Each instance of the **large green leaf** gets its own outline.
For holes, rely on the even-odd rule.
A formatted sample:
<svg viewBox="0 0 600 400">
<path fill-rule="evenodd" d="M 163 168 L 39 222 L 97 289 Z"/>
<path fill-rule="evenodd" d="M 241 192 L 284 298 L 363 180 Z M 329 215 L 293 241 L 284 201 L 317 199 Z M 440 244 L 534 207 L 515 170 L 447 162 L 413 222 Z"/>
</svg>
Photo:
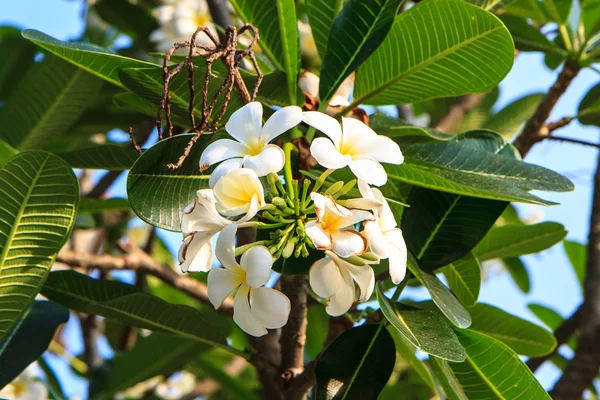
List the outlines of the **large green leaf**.
<svg viewBox="0 0 600 400">
<path fill-rule="evenodd" d="M 493 116 L 484 124 L 483 128 L 491 130 L 498 133 L 508 140 L 515 136 L 519 131 L 522 125 L 532 116 L 541 100 L 545 95 L 541 93 L 537 93 L 528 95 L 516 100 L 508 105 Z"/>
<path fill-rule="evenodd" d="M 16 87 L 0 112 L 0 138 L 15 148 L 24 149 L 29 149 L 42 147 L 48 142 L 63 134 L 95 100 L 103 82 L 90 74 L 71 65 L 57 57 L 48 54 L 42 62 L 38 63 L 24 76 Z"/>
<path fill-rule="evenodd" d="M 350 329 L 339 336 L 324 352 L 319 358 L 315 370 L 316 379 L 315 394 L 315 400 L 329 400 L 376 399 L 379 394 L 386 384 L 393 371 L 396 357 L 395 346 L 393 339 L 383 323 L 375 325 L 365 325 Z"/>
<path fill-rule="evenodd" d="M 454 332 L 440 316 L 431 311 L 415 309 L 406 309 L 394 307 L 382 292 L 380 285 L 376 285 L 376 291 L 377 299 L 381 310 L 386 319 L 413 345 L 424 352 L 446 360 L 457 362 L 464 361 L 466 355 Z"/>
<path fill-rule="evenodd" d="M 69 311 L 56 303 L 45 301 L 35 301 L 14 327 L 10 334 L 0 341 L 0 387 L 4 387 L 20 374 L 24 369 L 39 358 L 47 349 L 59 324 L 66 323 L 69 317 Z"/>
<path fill-rule="evenodd" d="M 6 163 L 0 172 L 0 264 L 0 279 L 2 283 L 0 290 L 0 338 L 7 334 L 28 308 L 40 290 L 54 261 L 55 256 L 68 239 L 74 222 L 79 196 L 79 188 L 77 180 L 70 167 L 61 159 L 48 153 L 37 151 L 28 151 L 16 155 Z"/>
<path fill-rule="evenodd" d="M 207 187 L 210 174 L 200 172 L 199 165 L 200 156 L 208 141 L 202 138 L 197 142 L 181 167 L 177 169 L 166 168 L 168 163 L 176 163 L 193 135 L 178 135 L 162 141 L 146 151 L 136 162 L 129 173 L 127 181 L 127 192 L 132 208 L 141 219 L 153 225 L 164 229 L 176 231 L 180 231 L 182 210 L 193 201 L 198 190 Z"/>
<path fill-rule="evenodd" d="M 496 258 L 515 257 L 527 254 L 536 253 L 546 249 L 563 240 L 567 233 L 564 227 L 560 224 L 553 222 L 544 222 L 534 225 L 509 225 L 493 227 L 475 249 L 474 253 L 480 261 L 484 261 Z"/>
<path fill-rule="evenodd" d="M 162 375 L 166 376 L 180 369 L 188 362 L 210 348 L 210 346 L 191 339 L 185 339 L 177 336 L 155 332 L 149 336 L 140 338 L 133 349 L 125 353 L 118 355 L 109 362 L 109 372 L 106 382 L 102 385 L 102 389 L 90 398 L 95 400 L 110 399 L 117 393 L 155 376 Z"/>
<path fill-rule="evenodd" d="M 63 42 L 38 31 L 32 30 L 26 30 L 22 32 L 23 37 L 29 40 L 44 49 L 66 60 L 80 68 L 105 80 L 120 87 L 124 87 L 119 80 L 119 73 L 122 69 L 131 68 L 154 68 L 160 70 L 160 65 L 125 57 L 112 53 L 101 47 L 89 43 L 77 42 Z"/>
<path fill-rule="evenodd" d="M 5 100 L 8 95 L 23 76 L 34 63 L 34 55 L 36 50 L 34 46 L 23 39 L 20 34 L 20 30 L 14 27 L 8 26 L 0 26 L 0 54 L 4 55 L 0 67 L 0 100 Z"/>
<path fill-rule="evenodd" d="M 573 269 L 583 291 L 587 266 L 587 246 L 583 244 L 569 240 L 565 240 L 563 243 L 564 249 L 570 262 Z"/>
<path fill-rule="evenodd" d="M 531 284 L 529 274 L 525 265 L 519 257 L 506 257 L 501 260 L 504 266 L 517 286 L 522 292 L 526 294 L 530 292 L 531 288 Z"/>
<path fill-rule="evenodd" d="M 508 30 L 494 15 L 478 7 L 461 0 L 425 0 L 397 16 L 390 32 L 377 50 L 361 67 L 357 73 L 353 104 L 368 104 L 375 105 L 404 104 L 439 97 L 449 97 L 489 90 L 498 84 L 510 70 L 514 59 L 514 46 Z"/>
<path fill-rule="evenodd" d="M 529 51 L 533 52 L 540 51 L 546 53 L 551 53 L 559 55 L 563 57 L 567 55 L 566 51 L 560 48 L 556 43 L 551 41 L 537 28 L 529 24 L 527 20 L 510 14 L 506 14 L 499 17 L 509 30 L 511 32 L 516 48 L 520 51 Z"/>
<path fill-rule="evenodd" d="M 471 320 L 469 313 L 465 308 L 442 282 L 433 274 L 420 269 L 419 264 L 409 252 L 407 267 L 411 272 L 428 291 L 433 301 L 445 317 L 454 325 L 461 328 L 466 328 L 470 326 Z"/>
<path fill-rule="evenodd" d="M 128 170 L 135 162 L 139 156 L 136 150 L 132 148 L 113 144 L 106 144 L 69 151 L 57 152 L 56 154 L 67 162 L 74 168 L 89 169 L 114 170 Z"/>
<path fill-rule="evenodd" d="M 573 191 L 573 184 L 566 178 L 550 170 L 515 159 L 513 155 L 495 154 L 491 151 L 491 145 L 497 142 L 497 135 L 486 131 L 473 131 L 445 141 L 440 141 L 420 136 L 400 136 L 394 139 L 400 146 L 405 158 L 404 163 L 400 165 L 385 164 L 390 182 L 400 181 L 436 190 L 469 196 L 508 201 L 518 201 L 536 204 L 554 204 L 527 192 L 533 189 L 549 191 Z M 513 146 L 507 146 L 505 152 L 514 151 Z"/>
<path fill-rule="evenodd" d="M 457 331 L 458 338 L 465 348 L 467 353 L 467 360 L 461 363 L 450 363 L 446 364 L 453 374 L 449 375 L 458 382 L 467 399 L 504 399 L 508 400 L 523 399 L 532 400 L 551 399 L 529 369 L 509 347 L 495 339 L 479 333 L 466 330 Z"/>
<path fill-rule="evenodd" d="M 470 3 L 478 6 L 482 8 L 491 12 L 495 11 L 501 8 L 512 1 L 514 0 L 464 0 Z"/>
<path fill-rule="evenodd" d="M 600 126 L 600 83 L 590 89 L 581 101 L 579 105 L 578 112 L 578 118 L 581 123 L 585 125 L 593 125 Z"/>
<path fill-rule="evenodd" d="M 75 311 L 103 316 L 108 319 L 115 319 L 129 325 L 154 331 L 173 334 L 185 338 L 228 349 L 224 335 L 209 318 L 209 314 L 205 314 L 189 306 L 175 305 L 167 303 L 161 299 L 141 291 L 136 287 L 115 281 L 102 280 L 94 279 L 82 274 L 69 270 L 52 272 L 49 276 L 42 290 L 44 296 Z"/>
<path fill-rule="evenodd" d="M 519 318 L 491 305 L 479 303 L 469 309 L 472 319 L 472 323 L 469 330 L 478 332 L 495 338 L 501 341 L 518 354 L 533 357 L 539 357 L 548 354 L 553 351 L 556 346 L 556 341 L 551 332 L 532 323 Z"/>
<path fill-rule="evenodd" d="M 255 26 L 259 30 L 260 36 L 259 46 L 278 69 L 285 72 L 287 77 L 287 84 L 288 104 L 296 104 L 296 96 L 297 78 L 300 65 L 299 38 L 297 26 L 296 7 L 294 0 L 265 0 L 261 1 L 249 0 L 232 0 L 231 2 L 242 20 Z"/>
<path fill-rule="evenodd" d="M 464 256 L 475 247 L 487 233 L 506 207 L 507 202 L 451 194 L 415 186 L 411 191 L 407 203 L 411 206 L 403 211 L 401 228 L 406 232 L 406 240 L 408 248 L 417 258 L 421 267 L 430 270 L 452 263 Z"/>
<path fill-rule="evenodd" d="M 308 15 L 312 33 L 314 38 L 318 53 L 321 59 L 324 59 L 327 50 L 329 35 L 334 20 L 336 16 L 342 8 L 344 1 L 340 0 L 330 1 L 332 0 L 306 0 L 306 10 Z"/>
<path fill-rule="evenodd" d="M 336 17 L 330 30 L 327 45 L 327 51 L 323 60 L 320 76 L 319 91 L 321 102 L 326 105 L 345 78 L 358 68 L 382 43 L 392 26 L 402 0 L 350 0 Z"/>
<path fill-rule="evenodd" d="M 474 305 L 477 301 L 479 295 L 481 284 L 481 269 L 478 260 L 474 257 L 472 253 L 468 253 L 467 255 L 451 263 L 440 270 L 446 278 L 450 288 L 456 297 L 460 300 L 462 304 L 468 307 Z"/>
</svg>

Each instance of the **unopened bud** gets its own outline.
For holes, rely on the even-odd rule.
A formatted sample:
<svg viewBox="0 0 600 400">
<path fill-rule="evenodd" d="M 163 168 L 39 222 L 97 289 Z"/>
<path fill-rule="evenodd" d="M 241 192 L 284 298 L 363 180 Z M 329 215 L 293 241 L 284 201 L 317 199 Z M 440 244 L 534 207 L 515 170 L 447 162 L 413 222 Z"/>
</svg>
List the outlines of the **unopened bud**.
<svg viewBox="0 0 600 400">
<path fill-rule="evenodd" d="M 345 184 L 335 195 L 336 198 L 340 197 L 344 195 L 354 188 L 354 187 L 356 184 L 357 180 L 355 179 L 353 179 Z"/>
<path fill-rule="evenodd" d="M 271 201 L 273 205 L 277 206 L 278 207 L 282 207 L 286 206 L 286 202 L 283 198 L 279 197 L 273 197 Z"/>
<path fill-rule="evenodd" d="M 344 182 L 340 181 L 338 181 L 330 186 L 325 192 L 325 195 L 332 195 L 338 192 L 344 186 Z"/>
<path fill-rule="evenodd" d="M 366 262 L 361 257 L 357 256 L 351 256 L 347 258 L 344 258 L 344 260 L 354 265 L 358 266 L 362 266 L 366 265 Z"/>
<path fill-rule="evenodd" d="M 304 237 L 305 233 L 304 227 L 300 225 L 297 225 L 295 229 L 296 235 L 302 237 Z"/>
<path fill-rule="evenodd" d="M 290 240 L 286 245 L 283 250 L 282 252 L 282 256 L 287 259 L 288 258 L 291 256 L 294 251 L 295 242 L 294 244 L 292 240 Z"/>
<path fill-rule="evenodd" d="M 277 207 L 273 204 L 265 204 L 267 205 L 263 206 L 262 210 L 265 211 L 275 212 L 277 209 Z"/>
<path fill-rule="evenodd" d="M 379 261 L 379 259 L 376 255 L 371 252 L 364 252 L 360 257 L 368 262 L 375 262 Z"/>
<path fill-rule="evenodd" d="M 302 253 L 302 250 L 304 246 L 304 243 L 299 243 L 296 247 L 294 252 L 294 256 L 295 258 L 299 258 Z"/>
</svg>

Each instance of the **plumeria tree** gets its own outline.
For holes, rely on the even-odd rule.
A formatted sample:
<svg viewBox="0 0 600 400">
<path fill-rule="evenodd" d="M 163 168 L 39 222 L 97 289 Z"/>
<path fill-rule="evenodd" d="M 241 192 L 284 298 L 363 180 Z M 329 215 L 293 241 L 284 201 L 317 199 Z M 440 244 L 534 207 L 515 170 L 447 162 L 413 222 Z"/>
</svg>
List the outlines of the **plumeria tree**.
<svg viewBox="0 0 600 400">
<path fill-rule="evenodd" d="M 479 399 L 549 399 L 533 372 L 547 360 L 565 371 L 550 393 L 556 399 L 579 399 L 593 384 L 599 371 L 600 305 L 600 172 L 596 177 L 589 246 L 571 242 L 563 244 L 584 289 L 585 301 L 572 317 L 564 320 L 549 307 L 532 304 L 531 309 L 549 330 L 477 300 L 491 262 L 509 274 L 524 293 L 531 289 L 528 271 L 520 256 L 539 252 L 562 241 L 567 233 L 561 224 L 523 219 L 512 204 L 554 205 L 544 193 L 573 191 L 572 181 L 554 171 L 522 161 L 534 144 L 548 139 L 597 145 L 553 134 L 574 121 L 589 125 L 600 125 L 600 89 L 592 87 L 581 102 L 578 115 L 548 121 L 555 104 L 581 70 L 600 62 L 600 3 L 596 0 L 162 0 L 95 0 L 86 3 L 86 30 L 78 41 L 63 42 L 38 31 L 0 28 L 0 148 L 0 386 L 14 399 L 66 398 L 75 379 L 88 379 L 88 399 L 136 398 L 285 399 Z M 557 80 L 546 93 L 527 96 L 497 111 L 498 88 L 520 52 L 544 52 L 548 68 L 558 69 Z M 556 350 L 564 343 L 575 351 L 570 360 Z M 55 373 L 57 360 L 68 362 L 69 373 Z M 75 336 L 84 350 L 74 354 Z"/>
</svg>

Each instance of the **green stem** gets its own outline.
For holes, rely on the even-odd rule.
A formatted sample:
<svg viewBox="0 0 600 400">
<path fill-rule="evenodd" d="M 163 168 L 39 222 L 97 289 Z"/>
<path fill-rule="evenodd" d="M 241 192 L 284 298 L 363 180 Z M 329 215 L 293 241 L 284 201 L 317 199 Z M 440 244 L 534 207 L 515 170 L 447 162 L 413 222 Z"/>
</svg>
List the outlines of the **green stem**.
<svg viewBox="0 0 600 400">
<path fill-rule="evenodd" d="M 241 255 L 251 248 L 260 245 L 264 245 L 268 242 L 265 240 L 261 240 L 263 241 L 258 241 L 241 246 L 240 246 L 235 249 L 235 255 L 236 257 Z"/>
<path fill-rule="evenodd" d="M 291 161 L 291 154 L 293 149 L 295 149 L 294 145 L 290 142 L 286 142 L 283 146 L 285 156 L 284 175 L 288 197 L 290 199 L 294 199 L 295 197 L 293 182 L 292 170 Z"/>
<path fill-rule="evenodd" d="M 259 223 L 258 222 L 257 229 L 270 229 L 279 228 L 287 225 L 287 223 L 283 222 L 271 223 L 273 224 L 265 223 L 261 223 L 263 222 Z"/>
</svg>

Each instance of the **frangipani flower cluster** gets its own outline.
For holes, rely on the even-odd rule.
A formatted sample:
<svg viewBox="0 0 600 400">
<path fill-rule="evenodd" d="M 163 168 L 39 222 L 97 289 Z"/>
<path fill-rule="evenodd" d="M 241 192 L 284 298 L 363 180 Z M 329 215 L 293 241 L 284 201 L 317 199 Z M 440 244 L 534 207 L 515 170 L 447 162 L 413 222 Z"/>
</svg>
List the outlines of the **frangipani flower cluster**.
<svg viewBox="0 0 600 400">
<path fill-rule="evenodd" d="M 201 171 L 215 166 L 209 180 L 209 188 L 199 190 L 195 201 L 183 211 L 182 222 L 183 242 L 179 254 L 180 267 L 185 272 L 208 272 L 208 292 L 211 303 L 218 309 L 230 295 L 234 300 L 234 320 L 247 334 L 261 336 L 286 324 L 290 310 L 290 300 L 273 285 L 273 269 L 281 271 L 283 260 L 293 257 L 301 260 L 316 252 L 322 252 L 323 256 L 307 268 L 310 286 L 315 294 L 325 300 L 327 313 L 333 316 L 345 315 L 355 301 L 367 301 L 373 293 L 375 278 L 371 265 L 388 258 L 391 279 L 396 285 L 404 279 L 407 256 L 406 245 L 386 199 L 377 187 L 386 184 L 387 175 L 381 163 L 401 164 L 403 157 L 398 145 L 389 138 L 378 135 L 361 121 L 342 117 L 342 124 L 328 115 L 318 112 L 304 112 L 298 107 L 292 106 L 279 109 L 263 124 L 263 109 L 260 103 L 252 102 L 233 113 L 225 127 L 232 139 L 219 139 L 207 146 L 199 159 Z M 314 183 L 291 166 L 293 154 L 272 142 L 291 129 L 298 130 L 302 122 L 315 128 L 327 136 L 314 139 L 309 151 L 320 166 L 327 168 Z M 260 240 L 250 243 L 235 243 L 236 232 L 243 227 L 258 228 Z M 326 179 L 334 170 L 347 167 L 358 179 L 333 184 Z M 222 267 L 212 268 L 215 255 Z M 215 249 L 212 243 L 217 234 Z"/>
</svg>

